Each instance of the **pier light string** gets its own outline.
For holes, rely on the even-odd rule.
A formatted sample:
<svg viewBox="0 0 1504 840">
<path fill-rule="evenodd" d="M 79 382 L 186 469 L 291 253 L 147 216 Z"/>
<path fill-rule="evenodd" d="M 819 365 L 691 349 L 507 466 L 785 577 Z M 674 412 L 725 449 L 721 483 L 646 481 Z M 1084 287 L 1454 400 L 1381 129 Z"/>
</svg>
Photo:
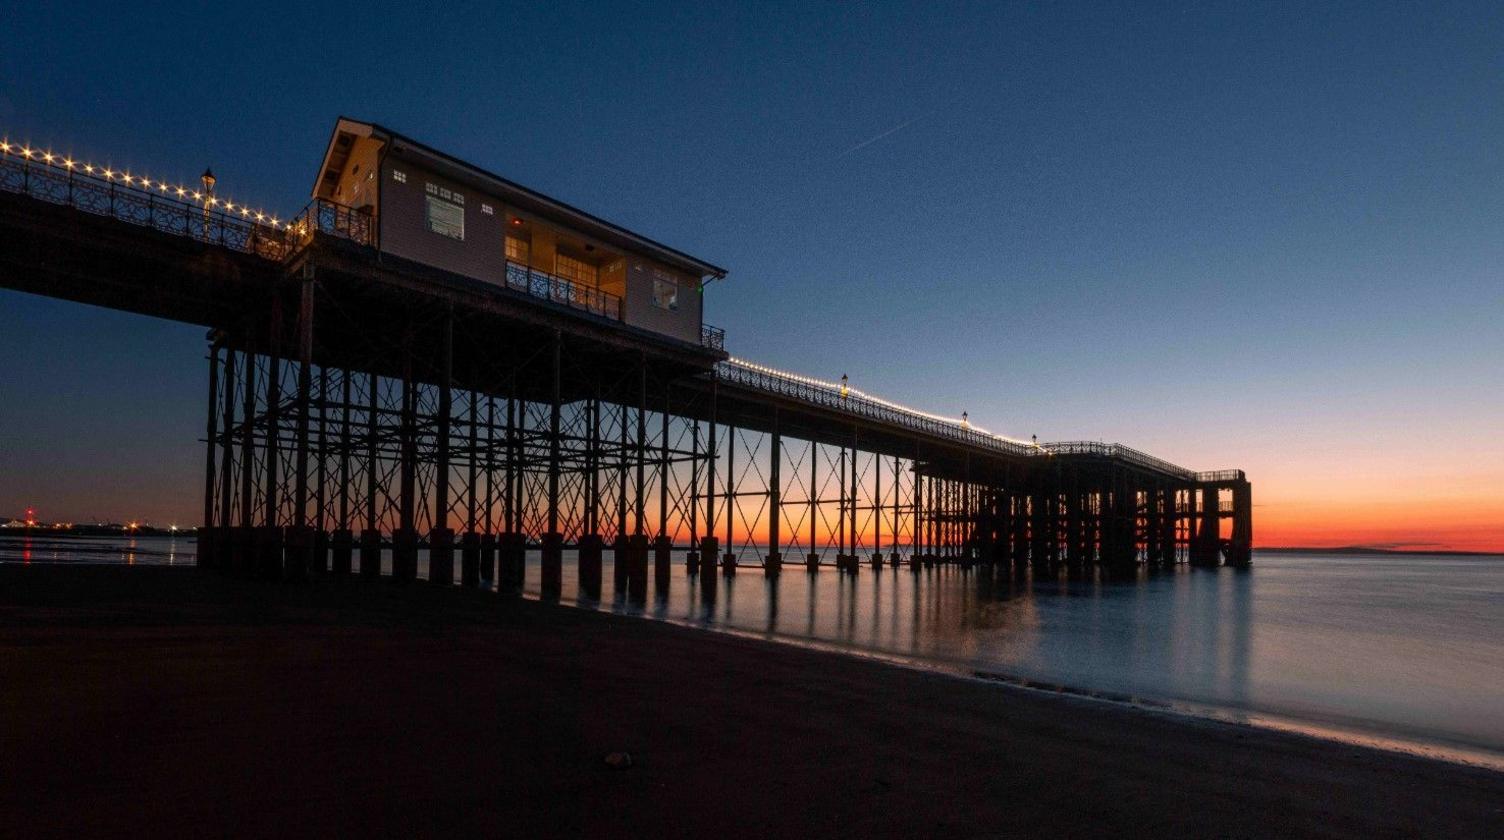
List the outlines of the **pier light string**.
<svg viewBox="0 0 1504 840">
<path fill-rule="evenodd" d="M 0 156 L 11 156 L 72 173 L 80 173 L 150 193 L 155 193 L 230 215 L 264 224 L 278 230 L 292 230 L 294 223 L 281 221 L 276 217 L 243 203 L 211 196 L 199 190 L 142 175 L 134 175 L 127 171 L 78 161 L 68 156 L 0 138 Z"/>
<path fill-rule="evenodd" d="M 1037 443 L 1020 440 L 993 433 L 970 422 L 968 418 L 954 418 L 925 411 L 897 403 L 869 394 L 847 384 L 828 381 L 770 367 L 731 356 L 727 361 L 732 365 L 763 374 L 789 380 L 835 393 L 855 396 L 872 403 L 897 411 L 952 426 L 959 430 L 1017 445 L 1038 447 Z"/>
</svg>

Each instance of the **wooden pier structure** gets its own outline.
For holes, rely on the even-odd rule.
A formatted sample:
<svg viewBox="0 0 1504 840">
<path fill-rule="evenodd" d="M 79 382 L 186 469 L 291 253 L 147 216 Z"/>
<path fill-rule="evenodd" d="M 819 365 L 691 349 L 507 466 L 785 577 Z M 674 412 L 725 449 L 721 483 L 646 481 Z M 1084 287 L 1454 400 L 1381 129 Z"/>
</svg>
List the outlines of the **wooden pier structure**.
<svg viewBox="0 0 1504 840">
<path fill-rule="evenodd" d="M 675 551 L 702 579 L 754 565 L 773 575 L 784 569 L 993 564 L 1024 574 L 1100 568 L 1117 575 L 1174 563 L 1248 565 L 1252 546 L 1251 487 L 1243 471 L 1195 472 L 1118 444 L 1020 442 L 867 395 L 847 386 L 771 369 L 727 355 L 724 333 L 702 323 L 702 293 L 724 270 L 490 174 L 374 124 L 339 120 L 306 209 L 286 222 L 214 197 L 212 177 L 194 190 L 83 164 L 39 149 L 0 142 L 0 287 L 198 324 L 208 329 L 203 525 L 199 530 L 199 564 L 239 573 L 294 578 L 316 573 L 381 575 L 385 555 L 394 578 L 414 579 L 425 551 L 430 581 L 520 589 L 526 567 L 536 563 L 544 597 L 559 595 L 566 549 L 576 551 L 580 592 L 599 598 L 605 552 L 613 557 L 615 591 L 642 598 L 651 578 L 666 587 Z"/>
</svg>

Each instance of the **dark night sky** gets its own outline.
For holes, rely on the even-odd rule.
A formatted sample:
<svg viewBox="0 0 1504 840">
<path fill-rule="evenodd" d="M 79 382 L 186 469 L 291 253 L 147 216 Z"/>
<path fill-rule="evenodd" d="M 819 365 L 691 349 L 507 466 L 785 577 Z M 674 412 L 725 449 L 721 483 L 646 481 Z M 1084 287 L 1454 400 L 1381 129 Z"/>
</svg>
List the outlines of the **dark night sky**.
<svg viewBox="0 0 1504 840">
<path fill-rule="evenodd" d="M 9 6 L 0 25 L 0 135 L 182 182 L 212 164 L 223 194 L 286 215 L 303 205 L 335 116 L 371 119 L 731 269 L 707 294 L 707 320 L 726 328 L 735 355 L 828 378 L 847 372 L 861 388 L 1027 438 L 1120 440 L 1196 468 L 1246 467 L 1259 490 L 1261 542 L 1406 541 L 1504 548 L 1504 329 L 1504 236 L 1504 7 L 1497 3 L 1355 4 L 974 4 L 470 3 L 197 5 L 34 2 Z M 192 524 L 199 504 L 204 376 L 201 330 L 0 292 L 0 516 L 34 504 L 45 518 L 138 517 Z"/>
</svg>

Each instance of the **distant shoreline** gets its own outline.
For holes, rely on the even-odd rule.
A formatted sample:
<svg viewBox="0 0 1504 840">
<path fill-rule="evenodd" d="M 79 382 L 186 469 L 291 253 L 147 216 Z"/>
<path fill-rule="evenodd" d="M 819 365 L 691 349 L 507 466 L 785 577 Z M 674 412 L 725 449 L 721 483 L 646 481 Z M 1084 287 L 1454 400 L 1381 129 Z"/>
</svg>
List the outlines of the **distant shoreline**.
<svg viewBox="0 0 1504 840">
<path fill-rule="evenodd" d="M 150 526 L 138 526 L 132 529 L 125 526 L 105 524 L 107 525 L 77 525 L 66 528 L 58 528 L 47 526 L 41 526 L 30 528 L 14 526 L 0 527 L 0 539 L 40 538 L 128 537 L 189 537 L 196 536 L 196 529 L 192 528 L 175 530 Z"/>
<path fill-rule="evenodd" d="M 1297 553 L 1316 553 L 1350 555 L 1413 556 L 1461 556 L 1484 557 L 1504 557 L 1504 553 L 1483 551 L 1398 549 L 1386 549 L 1358 546 L 1344 546 L 1342 547 L 1255 547 L 1254 554 L 1265 553 L 1292 554 Z"/>
</svg>

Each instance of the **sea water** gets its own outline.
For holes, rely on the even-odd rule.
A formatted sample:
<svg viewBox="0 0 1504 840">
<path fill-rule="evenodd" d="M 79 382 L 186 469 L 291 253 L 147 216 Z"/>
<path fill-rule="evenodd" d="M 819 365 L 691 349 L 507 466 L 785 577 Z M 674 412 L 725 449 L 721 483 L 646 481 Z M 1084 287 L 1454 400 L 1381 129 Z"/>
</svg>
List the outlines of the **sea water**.
<svg viewBox="0 0 1504 840">
<path fill-rule="evenodd" d="M 814 574 L 793 563 L 772 578 L 757 567 L 743 567 L 733 575 L 692 575 L 676 551 L 666 588 L 651 582 L 641 602 L 616 592 L 610 550 L 605 551 L 602 600 L 581 596 L 573 551 L 565 554 L 563 603 L 875 656 L 964 674 L 1180 710 L 1498 765 L 1504 753 L 1504 557 L 1259 553 L 1251 570 L 1177 568 L 1124 581 L 1032 575 L 1022 579 L 983 567 L 886 568 L 847 575 L 828 567 Z M 0 562 L 85 562 L 192 564 L 192 537 L 119 538 L 0 540 Z M 530 550 L 524 591 L 537 596 L 540 557 Z"/>
</svg>

